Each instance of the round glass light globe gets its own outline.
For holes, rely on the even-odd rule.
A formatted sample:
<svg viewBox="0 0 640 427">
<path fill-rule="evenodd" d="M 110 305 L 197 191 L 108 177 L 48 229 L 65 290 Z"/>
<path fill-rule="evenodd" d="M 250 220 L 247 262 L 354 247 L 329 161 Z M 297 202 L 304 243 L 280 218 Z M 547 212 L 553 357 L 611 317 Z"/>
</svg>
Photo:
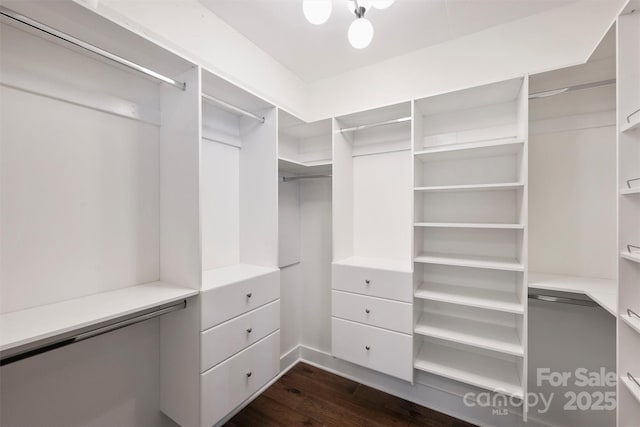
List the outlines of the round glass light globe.
<svg viewBox="0 0 640 427">
<path fill-rule="evenodd" d="M 331 14 L 332 10 L 332 0 L 303 0 L 303 12 L 306 19 L 311 23 L 315 25 L 320 25 L 326 22 L 329 18 Z"/>
<path fill-rule="evenodd" d="M 352 22 L 349 28 L 348 33 L 348 39 L 350 43 L 354 48 L 358 49 L 362 49 L 367 47 L 371 42 L 373 38 L 374 32 L 373 26 L 370 21 L 364 18 L 359 18 Z"/>
</svg>

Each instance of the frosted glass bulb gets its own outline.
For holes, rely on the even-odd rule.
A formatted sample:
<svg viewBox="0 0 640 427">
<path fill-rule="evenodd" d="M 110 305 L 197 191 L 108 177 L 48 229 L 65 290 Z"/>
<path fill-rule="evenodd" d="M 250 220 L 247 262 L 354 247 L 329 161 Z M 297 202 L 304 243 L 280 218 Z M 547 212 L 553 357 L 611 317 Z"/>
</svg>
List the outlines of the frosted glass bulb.
<svg viewBox="0 0 640 427">
<path fill-rule="evenodd" d="M 332 0 L 303 0 L 303 11 L 304 15 L 309 22 L 315 25 L 320 25 L 326 22 L 329 18 L 331 14 L 332 8 Z"/>
<path fill-rule="evenodd" d="M 373 7 L 377 9 L 385 9 L 389 7 L 393 4 L 395 0 L 373 0 Z"/>
<path fill-rule="evenodd" d="M 358 49 L 362 49 L 367 47 L 371 42 L 373 38 L 374 32 L 373 26 L 370 21 L 364 18 L 360 18 L 353 21 L 349 28 L 348 33 L 348 38 L 350 43 L 354 48 Z"/>
</svg>

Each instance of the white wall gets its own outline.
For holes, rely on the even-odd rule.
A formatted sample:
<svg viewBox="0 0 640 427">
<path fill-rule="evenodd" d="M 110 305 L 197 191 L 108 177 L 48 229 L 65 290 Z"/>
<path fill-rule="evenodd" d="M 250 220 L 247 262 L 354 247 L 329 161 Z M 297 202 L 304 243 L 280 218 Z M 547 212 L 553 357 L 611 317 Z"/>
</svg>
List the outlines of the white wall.
<svg viewBox="0 0 640 427">
<path fill-rule="evenodd" d="M 0 424 L 4 427 L 71 427 L 80 426 L 103 427 L 167 427 L 176 425 L 159 412 L 159 335 L 158 320 L 156 319 L 65 347 L 0 368 Z"/>
</svg>

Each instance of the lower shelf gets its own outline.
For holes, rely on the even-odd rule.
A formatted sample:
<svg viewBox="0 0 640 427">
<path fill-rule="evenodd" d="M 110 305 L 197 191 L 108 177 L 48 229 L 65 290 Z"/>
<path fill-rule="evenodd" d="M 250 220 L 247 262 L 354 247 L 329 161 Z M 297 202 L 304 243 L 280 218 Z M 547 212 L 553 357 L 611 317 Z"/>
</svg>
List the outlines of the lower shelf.
<svg viewBox="0 0 640 427">
<path fill-rule="evenodd" d="M 640 387 L 636 384 L 629 378 L 625 375 L 622 375 L 620 378 L 621 381 L 632 396 L 640 403 Z"/>
<path fill-rule="evenodd" d="M 474 255 L 464 255 L 435 253 L 424 253 L 414 258 L 414 262 L 420 263 L 467 267 L 520 272 L 524 271 L 524 266 L 520 261 L 514 258 Z"/>
<path fill-rule="evenodd" d="M 438 375 L 485 389 L 522 399 L 523 391 L 517 365 L 512 362 L 429 342 L 424 342 L 415 360 L 414 367 L 418 370 Z"/>
<path fill-rule="evenodd" d="M 520 302 L 515 292 L 509 292 L 447 284 L 431 283 L 422 283 L 415 292 L 415 298 L 420 299 L 443 302 L 465 306 L 487 309 L 517 314 L 524 314 L 524 307 Z"/>
</svg>

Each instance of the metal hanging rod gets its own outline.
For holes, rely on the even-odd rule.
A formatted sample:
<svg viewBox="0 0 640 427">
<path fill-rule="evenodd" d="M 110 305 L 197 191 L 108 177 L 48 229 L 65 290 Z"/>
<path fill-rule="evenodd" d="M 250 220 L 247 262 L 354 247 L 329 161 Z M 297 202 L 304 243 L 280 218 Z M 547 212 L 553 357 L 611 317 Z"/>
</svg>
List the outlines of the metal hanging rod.
<svg viewBox="0 0 640 427">
<path fill-rule="evenodd" d="M 529 293 L 528 298 L 531 299 L 548 302 L 562 303 L 565 304 L 576 305 L 590 307 L 600 307 L 598 304 L 591 300 L 586 300 L 575 298 L 550 295 L 537 293 Z"/>
<path fill-rule="evenodd" d="M 627 372 L 627 376 L 629 380 L 630 380 L 637 385 L 636 386 L 640 387 L 640 382 L 633 376 L 632 376 L 630 372 Z"/>
<path fill-rule="evenodd" d="M 632 188 L 631 183 L 632 182 L 636 181 L 640 181 L 640 178 L 633 178 L 635 179 L 630 179 L 626 181 L 628 188 L 630 189 Z"/>
<path fill-rule="evenodd" d="M 261 123 L 265 123 L 265 118 L 257 115 L 253 113 L 214 97 L 203 93 L 202 95 L 202 99 L 207 102 L 222 106 L 228 109 L 261 122 Z"/>
<path fill-rule="evenodd" d="M 368 124 L 354 127 L 342 128 L 339 130 L 341 133 L 358 131 L 370 128 L 382 126 L 411 121 L 411 117 L 409 115 L 408 117 L 404 117 L 381 122 Z"/>
<path fill-rule="evenodd" d="M 328 178 L 332 178 L 332 175 L 308 175 L 304 176 L 294 176 L 288 177 L 284 176 L 283 178 L 283 182 L 287 182 L 301 180 L 307 179 Z"/>
<path fill-rule="evenodd" d="M 616 79 L 605 80 L 596 82 L 577 85 L 560 88 L 539 92 L 533 93 L 529 95 L 529 99 L 535 99 L 544 98 L 565 93 L 580 90 L 598 87 L 612 85 L 616 84 Z"/>
<path fill-rule="evenodd" d="M 629 253 L 635 252 L 631 249 L 636 249 L 640 250 L 640 246 L 630 245 L 632 244 L 627 244 L 626 246 Z"/>
<path fill-rule="evenodd" d="M 0 358 L 0 366 L 2 366 L 28 358 L 101 335 L 172 312 L 186 308 L 187 303 L 186 299 L 176 302 L 163 305 L 159 307 L 142 312 L 133 316 L 123 317 L 95 326 L 91 329 L 84 328 L 71 335 L 66 334 L 61 336 L 34 343 L 16 350 L 17 351 L 8 350 Z"/>
<path fill-rule="evenodd" d="M 95 46 L 41 23 L 0 5 L 0 15 L 4 16 L 18 22 L 40 31 L 78 47 L 120 64 L 128 68 L 156 79 L 182 90 L 186 90 L 186 83 L 167 77 L 159 73 Z"/>
<path fill-rule="evenodd" d="M 630 317 L 635 317 L 640 320 L 640 315 L 632 310 L 628 308 L 627 311 L 627 315 Z"/>
</svg>

